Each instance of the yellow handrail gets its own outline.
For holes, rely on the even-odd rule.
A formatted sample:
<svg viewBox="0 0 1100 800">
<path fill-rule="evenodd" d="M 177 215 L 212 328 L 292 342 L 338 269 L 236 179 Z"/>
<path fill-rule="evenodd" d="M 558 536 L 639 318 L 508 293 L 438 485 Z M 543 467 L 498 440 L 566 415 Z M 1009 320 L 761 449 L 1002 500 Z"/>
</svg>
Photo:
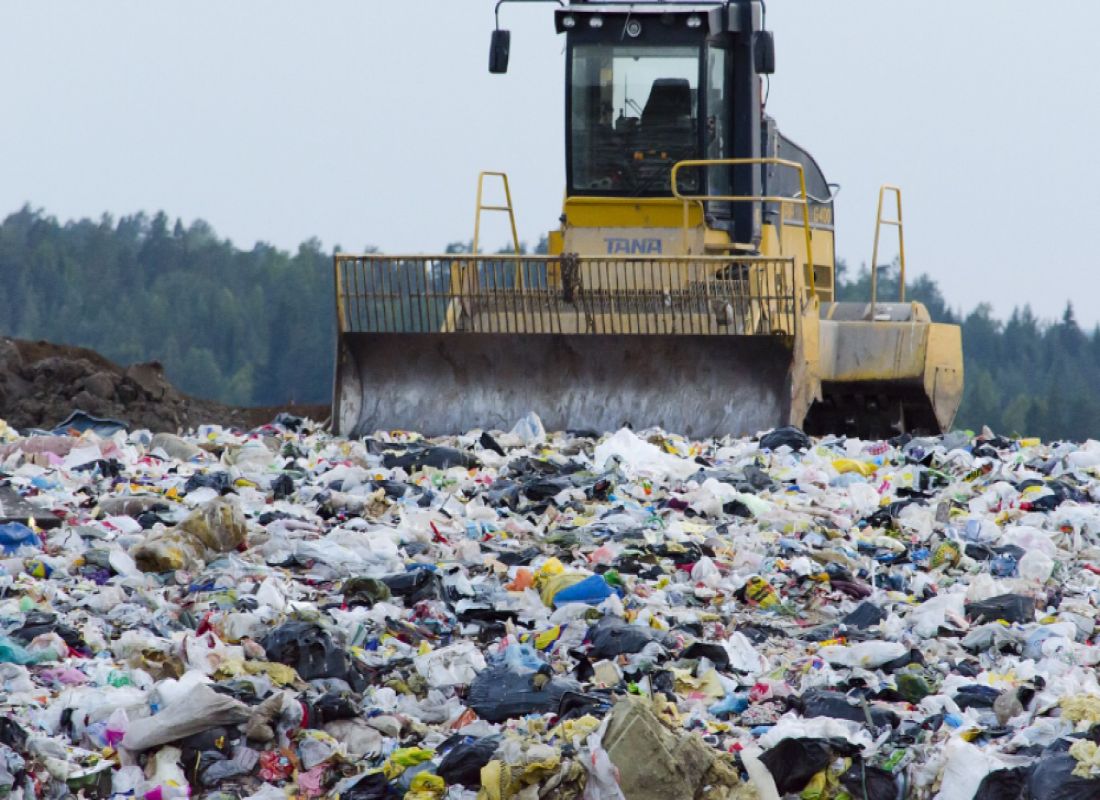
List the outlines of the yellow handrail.
<svg viewBox="0 0 1100 800">
<path fill-rule="evenodd" d="M 671 172 L 671 185 L 673 197 L 683 201 L 683 239 L 686 251 L 689 226 L 689 204 L 696 201 L 701 207 L 707 202 L 760 202 L 781 204 L 788 203 L 803 206 L 803 223 L 807 263 L 809 268 L 810 284 L 811 293 L 816 292 L 816 279 L 813 260 L 812 245 L 812 234 L 809 221 L 809 200 L 806 187 L 804 168 L 801 163 L 784 159 L 760 157 L 762 158 L 710 159 L 680 161 L 673 166 Z M 764 195 L 740 195 L 736 196 L 714 195 L 684 195 L 679 192 L 677 180 L 678 171 L 683 167 L 735 166 L 764 164 L 792 168 L 798 171 L 800 187 L 800 197 L 783 197 Z"/>
<path fill-rule="evenodd" d="M 871 268 L 871 314 L 873 319 L 877 301 L 878 252 L 881 226 L 888 225 L 896 227 L 898 231 L 900 272 L 899 279 L 899 302 L 905 302 L 905 280 L 906 272 L 902 209 L 902 192 L 900 188 L 893 185 L 886 184 L 880 187 L 878 202 Z M 896 220 L 883 220 L 882 215 L 885 195 L 888 191 L 894 193 L 896 200 Z"/>
<path fill-rule="evenodd" d="M 514 250 L 517 256 L 520 252 L 520 248 L 513 207 L 507 174 L 502 172 L 482 171 L 478 177 L 477 195 L 474 234 L 472 244 L 472 254 L 478 254 L 481 213 L 485 210 L 507 212 L 513 238 Z M 499 177 L 502 181 L 505 195 L 506 205 L 502 206 L 491 205 L 487 206 L 482 203 L 484 181 L 486 177 Z"/>
</svg>

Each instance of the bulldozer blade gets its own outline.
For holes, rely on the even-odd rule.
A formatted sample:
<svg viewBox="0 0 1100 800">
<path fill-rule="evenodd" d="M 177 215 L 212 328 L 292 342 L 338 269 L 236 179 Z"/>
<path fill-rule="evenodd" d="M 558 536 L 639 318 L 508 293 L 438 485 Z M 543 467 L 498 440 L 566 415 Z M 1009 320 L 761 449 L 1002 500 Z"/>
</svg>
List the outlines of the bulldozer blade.
<svg viewBox="0 0 1100 800">
<path fill-rule="evenodd" d="M 507 430 L 526 413 L 536 411 L 548 430 L 614 430 L 626 424 L 638 430 L 656 426 L 692 437 L 748 435 L 790 422 L 792 349 L 783 338 L 769 337 L 582 335 L 352 333 L 341 335 L 334 386 L 333 421 L 337 433 L 358 438 L 378 430 L 415 430 L 427 435 L 455 434 L 473 429 Z"/>
</svg>

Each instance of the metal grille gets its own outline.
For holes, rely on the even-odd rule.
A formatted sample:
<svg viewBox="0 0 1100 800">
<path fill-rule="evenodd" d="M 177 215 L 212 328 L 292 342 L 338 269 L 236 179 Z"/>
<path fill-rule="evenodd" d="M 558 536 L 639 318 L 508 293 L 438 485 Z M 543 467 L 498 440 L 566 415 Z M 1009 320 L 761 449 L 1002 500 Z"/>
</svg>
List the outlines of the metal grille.
<svg viewBox="0 0 1100 800">
<path fill-rule="evenodd" d="M 339 326 L 342 333 L 438 333 L 794 335 L 798 315 L 795 260 L 721 256 L 685 257 L 472 256 L 468 255 L 426 256 L 336 255 L 335 264 Z"/>
</svg>

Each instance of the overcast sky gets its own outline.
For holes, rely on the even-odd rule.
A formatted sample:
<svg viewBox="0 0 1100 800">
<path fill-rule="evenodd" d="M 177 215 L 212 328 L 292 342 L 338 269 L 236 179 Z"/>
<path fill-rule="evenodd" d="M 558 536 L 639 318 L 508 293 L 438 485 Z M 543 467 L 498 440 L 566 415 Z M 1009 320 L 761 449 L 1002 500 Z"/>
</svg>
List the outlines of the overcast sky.
<svg viewBox="0 0 1100 800">
<path fill-rule="evenodd" d="M 505 5 L 501 22 L 513 30 L 511 71 L 506 77 L 486 74 L 492 0 L 327 0 L 320 2 L 265 0 L 132 0 L 108 2 L 0 0 L 0 214 L 30 203 L 62 219 L 164 209 L 171 217 L 203 218 L 242 248 L 262 239 L 288 248 L 311 236 L 354 250 L 371 243 L 386 251 L 426 252 L 471 235 L 477 170 L 503 169 L 511 175 L 521 237 L 531 242 L 557 222 L 563 193 L 562 40 L 554 32 L 550 5 Z M 1001 316 L 1029 301 L 1043 317 L 1056 317 L 1071 297 L 1082 322 L 1100 322 L 1100 164 L 1096 144 L 1100 119 L 1100 1 L 1070 0 L 1041 4 L 1027 0 L 770 0 L 768 21 L 777 39 L 778 72 L 772 81 L 769 109 L 786 134 L 815 154 L 830 180 L 843 186 L 837 205 L 838 255 L 856 265 L 870 259 L 876 187 L 887 180 L 904 186 L 909 269 L 933 275 L 956 308 L 989 301 Z M 484 234 L 491 245 L 507 240 L 501 221 Z"/>
</svg>

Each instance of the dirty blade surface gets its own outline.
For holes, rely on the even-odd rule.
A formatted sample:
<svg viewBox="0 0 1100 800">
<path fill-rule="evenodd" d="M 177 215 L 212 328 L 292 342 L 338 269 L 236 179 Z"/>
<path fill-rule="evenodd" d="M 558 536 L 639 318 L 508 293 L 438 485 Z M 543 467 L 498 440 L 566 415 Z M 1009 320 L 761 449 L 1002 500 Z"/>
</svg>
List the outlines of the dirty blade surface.
<svg viewBox="0 0 1100 800">
<path fill-rule="evenodd" d="M 786 423 L 789 413 L 789 372 L 791 353 L 782 340 L 759 337 L 467 334 L 372 334 L 347 334 L 341 340 L 334 399 L 335 422 L 341 433 L 357 437 L 379 429 L 406 429 L 436 435 L 477 428 L 506 429 L 531 410 L 538 414 L 548 429 L 613 430 L 627 423 L 637 429 L 658 426 L 695 437 L 749 434 Z"/>
</svg>

